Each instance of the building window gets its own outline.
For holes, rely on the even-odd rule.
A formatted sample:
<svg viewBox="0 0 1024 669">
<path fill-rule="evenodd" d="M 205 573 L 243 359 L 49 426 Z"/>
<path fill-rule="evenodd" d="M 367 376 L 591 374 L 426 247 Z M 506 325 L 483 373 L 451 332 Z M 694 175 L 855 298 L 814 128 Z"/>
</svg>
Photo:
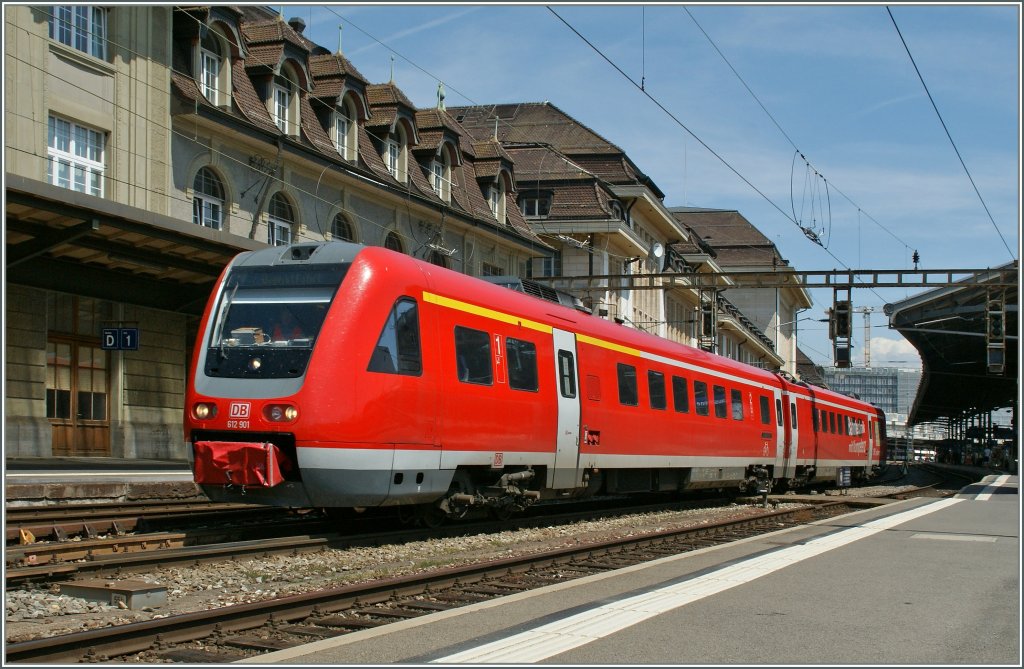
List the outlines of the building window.
<svg viewBox="0 0 1024 669">
<path fill-rule="evenodd" d="M 505 224 L 505 188 L 503 179 L 499 177 L 498 182 L 490 187 L 488 191 L 488 199 L 490 210 L 500 225 Z"/>
<path fill-rule="evenodd" d="M 347 102 L 345 105 L 336 109 L 334 113 L 333 136 L 336 149 L 341 157 L 346 160 L 354 160 L 356 152 L 356 132 L 357 126 L 354 113 Z"/>
<path fill-rule="evenodd" d="M 402 253 L 404 252 L 402 241 L 397 233 L 392 231 L 386 236 L 384 244 L 385 248 Z"/>
<path fill-rule="evenodd" d="M 219 105 L 219 101 L 218 80 L 220 75 L 221 65 L 221 59 L 217 54 L 204 48 L 200 49 L 201 71 L 201 92 L 212 105 Z"/>
<path fill-rule="evenodd" d="M 352 224 L 343 214 L 339 213 L 334 218 L 331 231 L 332 238 L 343 241 L 352 242 L 356 241 Z"/>
<path fill-rule="evenodd" d="M 105 9 L 91 6 L 65 6 L 53 6 L 49 22 L 49 37 L 68 46 L 100 59 L 106 60 L 107 13 Z"/>
<path fill-rule="evenodd" d="M 287 88 L 276 83 L 273 87 L 273 101 L 274 119 L 275 123 L 282 132 L 287 134 L 290 120 L 289 116 L 291 97 L 291 91 Z"/>
<path fill-rule="evenodd" d="M 443 254 L 436 250 L 431 250 L 426 259 L 431 264 L 441 267 L 448 268 L 448 258 Z"/>
<path fill-rule="evenodd" d="M 282 193 L 274 193 L 270 201 L 268 209 L 268 243 L 274 246 L 289 245 L 292 241 L 292 233 L 294 221 L 293 209 Z"/>
<path fill-rule="evenodd" d="M 205 167 L 197 172 L 193 186 L 194 193 L 193 200 L 193 222 L 198 225 L 218 230 L 222 229 L 222 217 L 225 199 L 223 185 L 213 171 Z"/>
<path fill-rule="evenodd" d="M 527 218 L 538 218 L 548 216 L 551 203 L 551 197 L 537 194 L 529 194 L 520 198 L 519 205 L 522 215 Z"/>
<path fill-rule="evenodd" d="M 104 153 L 105 137 L 103 133 L 51 115 L 48 122 L 48 135 L 49 139 L 47 177 L 49 183 L 65 188 L 97 196 L 103 196 Z"/>
<path fill-rule="evenodd" d="M 393 177 L 397 180 L 401 181 L 399 174 L 399 168 L 400 148 L 397 142 L 389 140 L 386 145 L 387 150 L 386 159 L 387 168 Z"/>
<path fill-rule="evenodd" d="M 505 274 L 502 267 L 486 262 L 481 262 L 481 276 L 501 276 Z"/>
</svg>

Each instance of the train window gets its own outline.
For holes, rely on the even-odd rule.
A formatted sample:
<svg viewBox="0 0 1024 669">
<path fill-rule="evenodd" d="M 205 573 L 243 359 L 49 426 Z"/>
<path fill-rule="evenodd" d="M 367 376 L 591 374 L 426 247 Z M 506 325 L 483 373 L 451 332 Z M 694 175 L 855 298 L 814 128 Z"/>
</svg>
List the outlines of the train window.
<svg viewBox="0 0 1024 669">
<path fill-rule="evenodd" d="M 815 433 L 819 432 L 819 426 L 818 411 L 812 408 L 810 412 L 812 417 L 812 428 Z"/>
<path fill-rule="evenodd" d="M 707 416 L 709 413 L 709 407 L 707 385 L 705 382 L 699 381 L 694 381 L 694 400 L 696 412 L 698 415 Z"/>
<path fill-rule="evenodd" d="M 416 376 L 421 374 L 422 364 L 418 318 L 418 310 L 416 301 L 410 298 L 402 297 L 395 302 L 374 349 L 368 367 L 368 371 L 375 372 Z"/>
<path fill-rule="evenodd" d="M 820 412 L 820 432 L 827 432 L 827 413 L 823 408 Z"/>
<path fill-rule="evenodd" d="M 560 386 L 560 390 L 563 397 L 572 398 L 576 398 L 576 378 L 573 353 L 559 349 L 558 354 L 558 362 Z"/>
<path fill-rule="evenodd" d="M 509 381 L 509 387 L 516 390 L 533 391 L 538 391 L 538 381 L 536 351 L 536 347 L 534 343 L 520 340 L 509 337 L 506 341 L 507 362 Z"/>
<path fill-rule="evenodd" d="M 733 419 L 742 421 L 744 417 L 743 413 L 742 392 L 734 389 L 730 393 L 732 413 Z"/>
<path fill-rule="evenodd" d="M 491 360 L 490 335 L 486 332 L 456 325 L 455 330 L 455 346 L 458 378 L 461 382 L 474 384 L 493 385 L 493 376 Z"/>
<path fill-rule="evenodd" d="M 836 433 L 836 417 L 834 412 L 829 412 L 829 433 Z"/>
<path fill-rule="evenodd" d="M 767 396 L 760 396 L 760 417 L 762 424 L 769 425 L 771 422 L 771 418 L 770 411 L 771 413 L 770 401 Z"/>
<path fill-rule="evenodd" d="M 777 424 L 780 428 L 783 424 L 783 412 L 782 403 L 781 399 L 776 399 L 776 416 Z"/>
<path fill-rule="evenodd" d="M 849 416 L 842 416 L 842 420 L 840 424 L 840 434 L 845 434 L 850 435 L 849 420 Z"/>
<path fill-rule="evenodd" d="M 675 411 L 682 413 L 689 413 L 689 399 L 687 381 L 684 377 L 672 376 L 672 386 L 674 407 Z"/>
<path fill-rule="evenodd" d="M 715 416 L 719 418 L 725 418 L 727 414 L 727 406 L 725 389 L 723 386 L 715 385 L 713 387 L 714 408 Z"/>
<path fill-rule="evenodd" d="M 791 425 L 793 430 L 797 430 L 797 411 L 795 402 L 790 402 L 790 409 Z"/>
<path fill-rule="evenodd" d="M 662 410 L 666 409 L 667 403 L 664 374 L 660 372 L 648 370 L 648 383 L 650 404 L 652 409 L 657 409 Z"/>
<path fill-rule="evenodd" d="M 636 367 L 622 363 L 618 363 L 617 368 L 619 399 L 621 404 L 632 406 L 638 405 L 638 393 L 636 371 Z"/>
</svg>

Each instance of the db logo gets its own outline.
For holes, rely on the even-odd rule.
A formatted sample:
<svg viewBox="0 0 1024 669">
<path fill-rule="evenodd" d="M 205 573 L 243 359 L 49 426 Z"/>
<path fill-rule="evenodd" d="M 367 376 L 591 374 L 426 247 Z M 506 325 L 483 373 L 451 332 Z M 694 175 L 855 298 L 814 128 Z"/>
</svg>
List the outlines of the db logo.
<svg viewBox="0 0 1024 669">
<path fill-rule="evenodd" d="M 247 419 L 250 415 L 251 404 L 246 402 L 234 402 L 230 404 L 229 413 L 231 418 L 236 418 Z"/>
</svg>

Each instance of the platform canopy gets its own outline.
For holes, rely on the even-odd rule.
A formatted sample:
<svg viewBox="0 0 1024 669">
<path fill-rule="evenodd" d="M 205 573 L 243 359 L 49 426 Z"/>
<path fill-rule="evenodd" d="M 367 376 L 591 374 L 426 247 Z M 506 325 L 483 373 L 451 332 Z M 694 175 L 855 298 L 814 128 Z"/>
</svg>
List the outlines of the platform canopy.
<svg viewBox="0 0 1024 669">
<path fill-rule="evenodd" d="M 998 280 L 1005 272 L 978 275 L 957 285 L 929 291 L 902 301 L 884 305 L 890 328 L 901 333 L 918 351 L 922 360 L 923 372 L 917 396 L 908 418 L 908 425 L 961 418 L 1012 406 L 1018 395 L 1019 369 L 1018 304 L 1019 265 L 1016 261 L 996 269 L 1018 269 L 1013 285 L 1006 285 Z M 1001 327 L 995 327 L 991 312 L 1001 313 Z M 1000 342 L 1002 346 L 1002 364 L 991 364 L 997 361 Z"/>
</svg>

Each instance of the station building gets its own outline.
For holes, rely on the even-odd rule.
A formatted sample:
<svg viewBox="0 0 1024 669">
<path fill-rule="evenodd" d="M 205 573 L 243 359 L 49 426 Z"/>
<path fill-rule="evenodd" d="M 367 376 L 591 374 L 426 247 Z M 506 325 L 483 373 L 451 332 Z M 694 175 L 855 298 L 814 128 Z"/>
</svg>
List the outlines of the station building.
<svg viewBox="0 0 1024 669">
<path fill-rule="evenodd" d="M 495 123 L 479 110 L 446 110 L 442 89 L 435 105 L 418 109 L 393 81 L 371 84 L 342 53 L 308 41 L 303 23 L 258 6 L 70 5 L 6 6 L 5 11 L 5 351 L 4 442 L 6 456 L 103 456 L 167 459 L 185 458 L 181 419 L 188 364 L 204 302 L 225 264 L 237 253 L 293 242 L 339 239 L 387 247 L 470 275 L 552 276 L 564 272 L 619 275 L 718 270 L 713 251 L 664 207 L 663 194 L 621 150 L 590 131 L 582 148 L 552 141 L 549 156 L 564 155 L 574 167 L 541 184 L 540 154 L 500 133 L 515 126 L 515 116 L 497 110 L 498 135 L 480 130 Z M 685 343 L 696 343 L 696 290 L 629 291 L 609 281 L 600 291 L 582 296 L 596 314 Z M 772 369 L 795 365 L 791 349 L 768 337 L 735 305 L 715 305 L 723 327 L 718 349 Z M 560 128 L 579 123 L 546 103 L 530 110 L 562 119 Z M 759 321 L 780 323 L 795 319 L 787 311 Z M 566 203 L 587 204 L 567 216 Z"/>
</svg>

